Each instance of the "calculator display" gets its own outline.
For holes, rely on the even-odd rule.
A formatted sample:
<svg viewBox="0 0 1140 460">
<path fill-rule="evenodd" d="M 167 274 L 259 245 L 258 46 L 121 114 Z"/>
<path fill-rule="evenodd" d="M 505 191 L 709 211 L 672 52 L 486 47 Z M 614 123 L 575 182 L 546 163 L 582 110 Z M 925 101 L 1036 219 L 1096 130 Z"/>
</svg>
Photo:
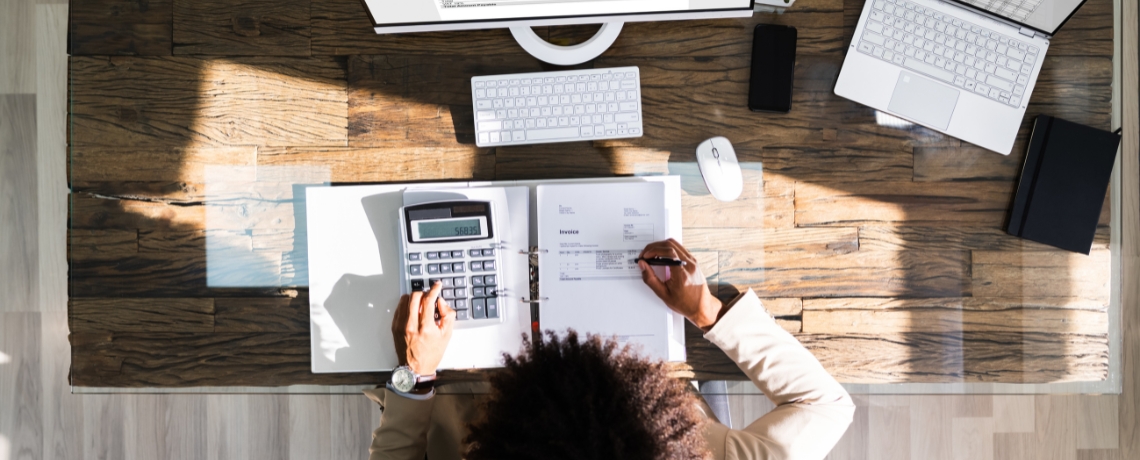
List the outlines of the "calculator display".
<svg viewBox="0 0 1140 460">
<path fill-rule="evenodd" d="M 448 220 L 422 221 L 417 223 L 418 229 L 418 234 L 421 239 L 429 239 L 474 236 L 480 236 L 482 233 L 480 219 L 467 219 L 463 220 Z"/>
</svg>

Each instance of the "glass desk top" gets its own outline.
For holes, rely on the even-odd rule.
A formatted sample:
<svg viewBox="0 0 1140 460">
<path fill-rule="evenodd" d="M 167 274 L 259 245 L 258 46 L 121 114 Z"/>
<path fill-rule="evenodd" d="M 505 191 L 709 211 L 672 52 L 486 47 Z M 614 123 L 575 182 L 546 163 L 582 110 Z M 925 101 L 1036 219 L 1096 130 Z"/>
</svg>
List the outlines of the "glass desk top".
<svg viewBox="0 0 1140 460">
<path fill-rule="evenodd" d="M 1032 117 L 1045 113 L 1107 129 L 1115 125 L 1112 46 L 1078 47 L 1059 35 L 1041 75 L 1013 156 L 991 153 L 837 97 L 832 92 L 846 41 L 842 27 L 812 29 L 803 24 L 793 112 L 787 115 L 755 114 L 745 108 L 751 25 L 761 22 L 794 21 L 805 13 L 793 8 L 782 15 L 721 22 L 729 27 L 712 54 L 643 45 L 661 24 L 629 25 L 618 45 L 593 66 L 640 65 L 648 136 L 630 140 L 483 149 L 474 146 L 468 79 L 475 75 L 543 70 L 538 63 L 518 53 L 492 55 L 365 51 L 292 57 L 74 55 L 70 62 L 70 319 L 75 392 L 351 392 L 383 380 L 383 374 L 310 374 L 304 189 L 348 184 L 603 177 L 671 174 L 683 177 L 684 244 L 699 255 L 713 291 L 726 300 L 751 287 L 786 330 L 795 334 L 852 393 L 1118 393 L 1120 388 L 1119 210 L 1118 179 L 1104 209 L 1092 254 L 1086 257 L 1011 237 L 1002 232 Z M 695 145 L 717 134 L 733 140 L 744 167 L 745 193 L 728 204 L 711 198 L 693 161 Z M 689 365 L 698 380 L 727 380 L 726 393 L 757 393 L 728 359 L 691 328 L 688 339 Z M 1094 26 L 1105 21 L 1102 5 L 1089 5 L 1071 22 Z M 829 16 L 842 23 L 842 10 Z"/>
</svg>

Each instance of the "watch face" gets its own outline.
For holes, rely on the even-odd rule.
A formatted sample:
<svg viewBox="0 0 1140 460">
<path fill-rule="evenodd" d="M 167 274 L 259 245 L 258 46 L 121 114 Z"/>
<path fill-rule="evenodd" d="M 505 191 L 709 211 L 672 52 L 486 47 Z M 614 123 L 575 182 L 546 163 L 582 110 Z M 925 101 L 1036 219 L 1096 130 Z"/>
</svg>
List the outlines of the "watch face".
<svg viewBox="0 0 1140 460">
<path fill-rule="evenodd" d="M 408 392 L 415 388 L 416 380 L 413 372 L 406 368 L 398 368 L 393 372 L 392 379 L 393 387 L 402 392 Z"/>
</svg>

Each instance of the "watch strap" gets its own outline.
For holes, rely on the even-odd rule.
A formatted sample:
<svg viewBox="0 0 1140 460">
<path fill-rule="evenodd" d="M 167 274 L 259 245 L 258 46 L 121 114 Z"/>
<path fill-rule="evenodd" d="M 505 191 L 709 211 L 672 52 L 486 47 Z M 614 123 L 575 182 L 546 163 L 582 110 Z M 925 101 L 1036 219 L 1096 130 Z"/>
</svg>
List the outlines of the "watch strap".
<svg viewBox="0 0 1140 460">
<path fill-rule="evenodd" d="M 399 396 L 409 399 L 421 401 L 425 401 L 431 399 L 435 395 L 434 385 L 429 382 L 425 382 L 424 384 L 428 385 L 429 389 L 426 393 L 411 392 L 407 393 L 399 391 L 393 386 L 391 382 L 387 382 L 386 388 L 393 393 Z M 420 383 L 417 383 L 416 389 L 420 389 Z"/>
</svg>

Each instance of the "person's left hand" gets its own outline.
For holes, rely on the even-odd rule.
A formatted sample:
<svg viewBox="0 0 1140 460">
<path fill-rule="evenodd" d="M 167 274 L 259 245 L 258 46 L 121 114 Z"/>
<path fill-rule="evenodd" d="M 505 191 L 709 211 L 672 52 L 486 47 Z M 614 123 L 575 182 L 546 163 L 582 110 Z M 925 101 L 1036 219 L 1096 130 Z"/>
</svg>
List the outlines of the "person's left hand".
<svg viewBox="0 0 1140 460">
<path fill-rule="evenodd" d="M 439 294 L 443 286 L 437 282 L 429 292 L 414 292 L 409 296 L 405 295 L 401 299 L 392 324 L 392 332 L 396 350 L 401 365 L 405 365 L 418 375 L 425 376 L 434 375 L 452 336 L 456 314 Z"/>
</svg>

